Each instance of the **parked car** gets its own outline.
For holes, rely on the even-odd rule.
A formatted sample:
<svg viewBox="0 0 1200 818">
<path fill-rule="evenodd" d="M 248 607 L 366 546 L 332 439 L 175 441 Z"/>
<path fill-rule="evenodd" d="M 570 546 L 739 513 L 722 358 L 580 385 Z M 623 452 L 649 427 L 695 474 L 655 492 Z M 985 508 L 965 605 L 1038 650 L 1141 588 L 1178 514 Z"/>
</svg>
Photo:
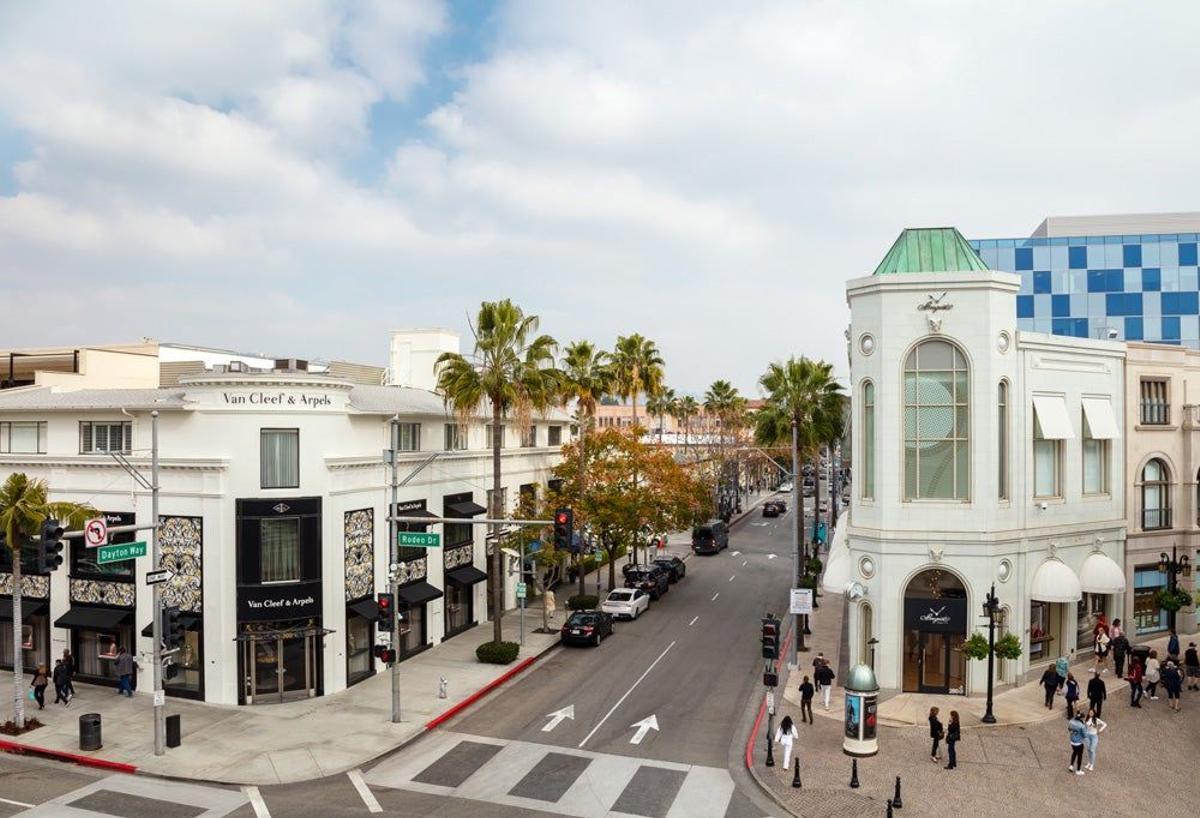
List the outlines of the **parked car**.
<svg viewBox="0 0 1200 818">
<path fill-rule="evenodd" d="M 639 566 L 625 575 L 625 588 L 640 589 L 648 594 L 651 600 L 656 600 L 669 591 L 669 579 L 666 571 L 654 564 Z"/>
<path fill-rule="evenodd" d="M 762 517 L 778 517 L 786 513 L 786 503 L 780 500 L 768 500 L 762 504 Z"/>
<path fill-rule="evenodd" d="M 650 596 L 639 588 L 611 590 L 601 605 L 601 610 L 615 618 L 627 618 L 631 620 L 636 620 L 640 614 L 649 610 Z"/>
<path fill-rule="evenodd" d="M 603 639 L 613 633 L 613 617 L 609 614 L 602 611 L 590 610 L 572 612 L 561 627 L 560 640 L 562 644 L 588 644 L 597 647 Z"/>
<path fill-rule="evenodd" d="M 681 558 L 672 556 L 654 558 L 653 563 L 664 569 L 668 574 L 669 583 L 674 583 L 685 577 L 686 573 L 686 563 Z"/>
<path fill-rule="evenodd" d="M 723 520 L 711 520 L 707 523 L 693 527 L 692 538 L 692 549 L 695 554 L 714 554 L 728 547 L 728 526 Z"/>
</svg>

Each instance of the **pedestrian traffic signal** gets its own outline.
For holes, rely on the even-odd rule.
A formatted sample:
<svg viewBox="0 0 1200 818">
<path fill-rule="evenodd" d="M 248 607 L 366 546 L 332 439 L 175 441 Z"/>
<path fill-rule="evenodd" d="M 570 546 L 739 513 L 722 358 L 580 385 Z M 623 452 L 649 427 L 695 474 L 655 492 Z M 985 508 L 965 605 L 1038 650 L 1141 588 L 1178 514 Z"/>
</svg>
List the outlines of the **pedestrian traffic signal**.
<svg viewBox="0 0 1200 818">
<path fill-rule="evenodd" d="M 377 627 L 382 631 L 391 632 L 393 628 L 394 595 L 390 593 L 379 593 L 377 596 L 377 614 L 376 621 Z"/>
<path fill-rule="evenodd" d="M 761 632 L 762 658 L 769 660 L 779 659 L 780 649 L 780 621 L 770 618 L 763 618 Z"/>
<path fill-rule="evenodd" d="M 554 514 L 554 550 L 571 550 L 573 542 L 573 510 L 569 508 L 558 508 Z"/>
<path fill-rule="evenodd" d="M 184 645 L 184 628 L 181 618 L 181 612 L 178 606 L 163 607 L 162 616 L 162 641 L 166 650 L 170 651 L 182 649 Z"/>
<path fill-rule="evenodd" d="M 62 539 L 64 530 L 57 519 L 46 519 L 42 524 L 40 540 L 36 551 L 35 562 L 36 573 L 43 574 L 53 572 L 62 564 L 63 558 L 61 554 L 63 547 Z"/>
<path fill-rule="evenodd" d="M 385 663 L 390 664 L 396 661 L 396 651 L 385 645 L 375 645 L 373 648 L 373 654 L 376 658 Z"/>
</svg>

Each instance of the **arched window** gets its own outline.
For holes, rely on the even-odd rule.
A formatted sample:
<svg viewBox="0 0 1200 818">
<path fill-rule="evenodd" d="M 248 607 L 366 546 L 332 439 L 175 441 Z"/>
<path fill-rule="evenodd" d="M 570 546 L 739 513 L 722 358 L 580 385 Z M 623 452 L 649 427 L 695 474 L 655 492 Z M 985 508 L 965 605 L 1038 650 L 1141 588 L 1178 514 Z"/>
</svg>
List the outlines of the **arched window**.
<svg viewBox="0 0 1200 818">
<path fill-rule="evenodd" d="M 863 499 L 870 499 L 874 497 L 875 479 L 875 399 L 873 382 L 865 381 L 862 387 L 862 436 L 863 458 L 862 495 Z"/>
<path fill-rule="evenodd" d="M 969 374 L 966 359 L 959 349 L 947 341 L 932 339 L 921 343 L 911 351 L 905 363 L 904 376 L 905 500 L 934 499 L 969 500 L 970 470 L 969 441 Z"/>
<path fill-rule="evenodd" d="M 1008 381 L 1002 380 L 998 383 L 997 406 L 998 411 L 997 424 L 998 500 L 1009 500 L 1008 426 Z"/>
<path fill-rule="evenodd" d="M 1171 527 L 1170 487 L 1170 475 L 1167 465 L 1161 459 L 1155 458 L 1146 463 L 1142 472 L 1142 526 L 1144 530 L 1166 529 Z"/>
</svg>

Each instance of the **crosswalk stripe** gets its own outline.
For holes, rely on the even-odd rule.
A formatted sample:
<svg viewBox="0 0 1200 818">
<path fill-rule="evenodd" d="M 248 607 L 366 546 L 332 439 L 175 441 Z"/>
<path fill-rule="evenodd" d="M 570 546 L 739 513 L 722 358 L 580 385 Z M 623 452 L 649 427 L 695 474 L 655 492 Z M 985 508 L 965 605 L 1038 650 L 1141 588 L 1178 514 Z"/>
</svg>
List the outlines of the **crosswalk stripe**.
<svg viewBox="0 0 1200 818">
<path fill-rule="evenodd" d="M 249 799 L 253 809 L 257 818 L 270 818 L 271 815 L 257 786 L 245 786 L 241 789 Z"/>
<path fill-rule="evenodd" d="M 347 772 L 347 775 L 357 791 L 360 797 L 371 813 L 379 813 L 383 812 L 383 808 L 370 790 L 362 776 L 361 770 L 355 769 Z"/>
<path fill-rule="evenodd" d="M 0 797 L 0 802 L 18 807 L 29 809 L 33 808 L 36 805 Z"/>
</svg>

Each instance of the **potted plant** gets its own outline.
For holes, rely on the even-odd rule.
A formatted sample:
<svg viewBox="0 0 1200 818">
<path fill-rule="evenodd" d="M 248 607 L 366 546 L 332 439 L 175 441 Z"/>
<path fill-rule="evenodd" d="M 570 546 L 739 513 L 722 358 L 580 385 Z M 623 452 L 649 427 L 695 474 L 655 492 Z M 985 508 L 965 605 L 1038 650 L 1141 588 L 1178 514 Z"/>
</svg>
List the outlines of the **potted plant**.
<svg viewBox="0 0 1200 818">
<path fill-rule="evenodd" d="M 1178 588 L 1173 591 L 1167 587 L 1159 590 L 1156 596 L 1156 602 L 1159 607 L 1169 612 L 1175 612 L 1188 605 L 1192 604 L 1191 596 L 1187 591 Z"/>
</svg>

